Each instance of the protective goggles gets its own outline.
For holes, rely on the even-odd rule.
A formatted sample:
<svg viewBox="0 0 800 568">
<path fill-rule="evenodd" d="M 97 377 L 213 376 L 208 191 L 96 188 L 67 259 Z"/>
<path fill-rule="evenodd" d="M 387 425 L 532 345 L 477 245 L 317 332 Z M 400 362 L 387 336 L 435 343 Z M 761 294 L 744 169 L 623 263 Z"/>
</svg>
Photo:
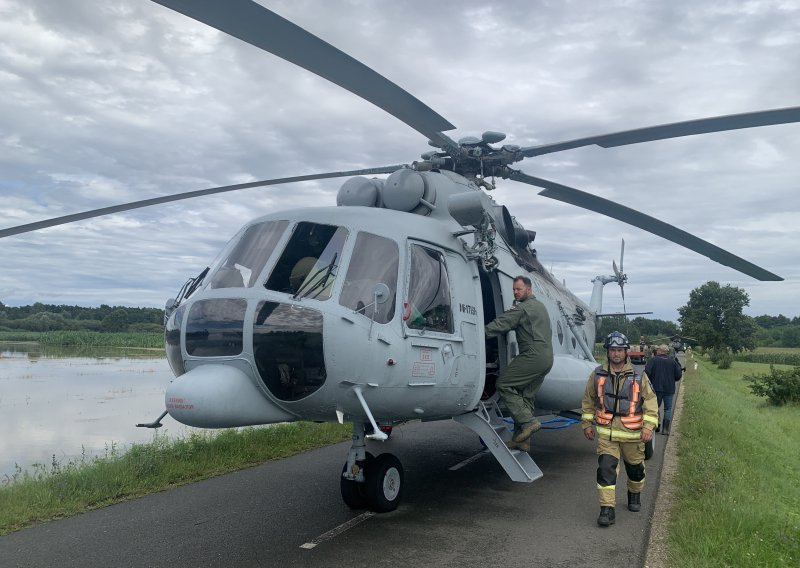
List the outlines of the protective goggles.
<svg viewBox="0 0 800 568">
<path fill-rule="evenodd" d="M 629 345 L 626 338 L 620 335 L 612 336 L 606 339 L 606 348 L 618 347 L 621 348 L 627 348 Z"/>
</svg>

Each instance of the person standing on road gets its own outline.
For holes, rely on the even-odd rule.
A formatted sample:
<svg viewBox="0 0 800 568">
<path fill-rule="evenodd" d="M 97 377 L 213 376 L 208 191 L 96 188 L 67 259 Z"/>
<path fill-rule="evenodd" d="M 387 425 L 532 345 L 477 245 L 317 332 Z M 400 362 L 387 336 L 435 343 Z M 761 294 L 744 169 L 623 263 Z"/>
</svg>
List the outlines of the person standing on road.
<svg viewBox="0 0 800 568">
<path fill-rule="evenodd" d="M 615 524 L 616 485 L 620 456 L 623 461 L 627 475 L 628 509 L 637 513 L 641 508 L 640 495 L 645 483 L 644 444 L 652 440 L 653 430 L 658 422 L 657 400 L 646 373 L 640 376 L 635 373 L 627 355 L 630 345 L 626 336 L 615 330 L 607 336 L 604 342 L 608 360 L 607 366 L 599 366 L 589 376 L 582 401 L 581 422 L 584 435 L 590 441 L 597 438 L 598 467 L 597 472 L 597 486 L 601 510 L 597 521 L 600 526 L 605 527 Z"/>
<path fill-rule="evenodd" d="M 530 450 L 530 436 L 541 428 L 541 423 L 535 418 L 534 411 L 535 395 L 553 365 L 552 330 L 548 313 L 544 305 L 532 295 L 531 280 L 525 276 L 517 276 L 513 283 L 515 305 L 486 326 L 485 331 L 488 337 L 504 334 L 510 331 L 515 331 L 520 352 L 501 373 L 496 384 L 496 389 L 514 421 L 515 427 L 513 439 L 506 444 L 510 448 L 526 451 Z"/>
<path fill-rule="evenodd" d="M 656 431 L 660 430 L 663 435 L 669 435 L 672 418 L 673 401 L 676 390 L 676 383 L 682 378 L 682 369 L 677 360 L 669 355 L 669 347 L 664 344 L 657 346 L 657 355 L 646 364 L 645 373 L 650 379 L 657 398 L 659 411 L 663 401 L 663 422 L 659 422 L 659 426 Z"/>
</svg>

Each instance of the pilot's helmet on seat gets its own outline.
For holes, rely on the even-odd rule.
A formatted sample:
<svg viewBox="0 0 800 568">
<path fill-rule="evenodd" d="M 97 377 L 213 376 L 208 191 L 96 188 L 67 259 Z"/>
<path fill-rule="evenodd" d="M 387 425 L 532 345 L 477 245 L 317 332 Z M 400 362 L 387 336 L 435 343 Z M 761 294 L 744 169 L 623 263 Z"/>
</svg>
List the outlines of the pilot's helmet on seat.
<svg viewBox="0 0 800 568">
<path fill-rule="evenodd" d="M 630 346 L 628 339 L 625 335 L 618 331 L 612 331 L 606 338 L 603 345 L 606 350 L 607 350 L 613 347 L 620 347 L 628 350 Z"/>
<path fill-rule="evenodd" d="M 301 285 L 311 272 L 317 260 L 315 257 L 308 256 L 299 259 L 292 269 L 289 278 L 290 285 L 293 291 L 297 291 Z"/>
</svg>

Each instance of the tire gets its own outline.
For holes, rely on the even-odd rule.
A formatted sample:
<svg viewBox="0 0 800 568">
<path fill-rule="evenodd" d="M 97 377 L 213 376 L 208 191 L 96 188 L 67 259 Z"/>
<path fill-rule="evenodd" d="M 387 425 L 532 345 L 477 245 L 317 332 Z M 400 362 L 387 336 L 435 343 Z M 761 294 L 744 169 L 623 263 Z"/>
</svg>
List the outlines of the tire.
<svg viewBox="0 0 800 568">
<path fill-rule="evenodd" d="M 365 488 L 367 502 L 370 510 L 379 513 L 385 513 L 396 509 L 400 501 L 402 492 L 404 474 L 402 466 L 398 458 L 391 454 L 386 453 L 379 456 L 367 464 Z"/>
<path fill-rule="evenodd" d="M 340 489 L 343 501 L 350 509 L 357 510 L 366 509 L 368 505 L 368 501 L 366 491 L 366 483 L 360 483 L 346 478 L 342 475 L 340 481 Z M 365 467 L 368 471 L 368 464 L 374 460 L 374 456 L 368 452 L 366 454 L 366 463 Z M 342 468 L 343 475 L 347 467 L 346 461 Z"/>
<path fill-rule="evenodd" d="M 644 459 L 649 461 L 653 455 L 655 447 L 655 435 L 650 441 L 645 443 L 644 454 Z"/>
</svg>

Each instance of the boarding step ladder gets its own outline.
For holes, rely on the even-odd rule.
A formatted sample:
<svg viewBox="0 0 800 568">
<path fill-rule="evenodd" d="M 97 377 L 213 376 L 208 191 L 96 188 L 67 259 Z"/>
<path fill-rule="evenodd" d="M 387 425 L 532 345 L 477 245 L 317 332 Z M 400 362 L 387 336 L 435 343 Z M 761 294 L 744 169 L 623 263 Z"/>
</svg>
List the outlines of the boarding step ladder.
<svg viewBox="0 0 800 568">
<path fill-rule="evenodd" d="M 498 405 L 498 395 L 496 393 L 487 400 L 479 402 L 478 406 L 474 411 L 456 416 L 453 419 L 467 426 L 480 436 L 487 448 L 494 456 L 512 480 L 519 482 L 531 482 L 543 477 L 543 473 L 527 452 L 515 449 L 509 449 L 505 442 L 511 440 L 512 434 Z"/>
</svg>

